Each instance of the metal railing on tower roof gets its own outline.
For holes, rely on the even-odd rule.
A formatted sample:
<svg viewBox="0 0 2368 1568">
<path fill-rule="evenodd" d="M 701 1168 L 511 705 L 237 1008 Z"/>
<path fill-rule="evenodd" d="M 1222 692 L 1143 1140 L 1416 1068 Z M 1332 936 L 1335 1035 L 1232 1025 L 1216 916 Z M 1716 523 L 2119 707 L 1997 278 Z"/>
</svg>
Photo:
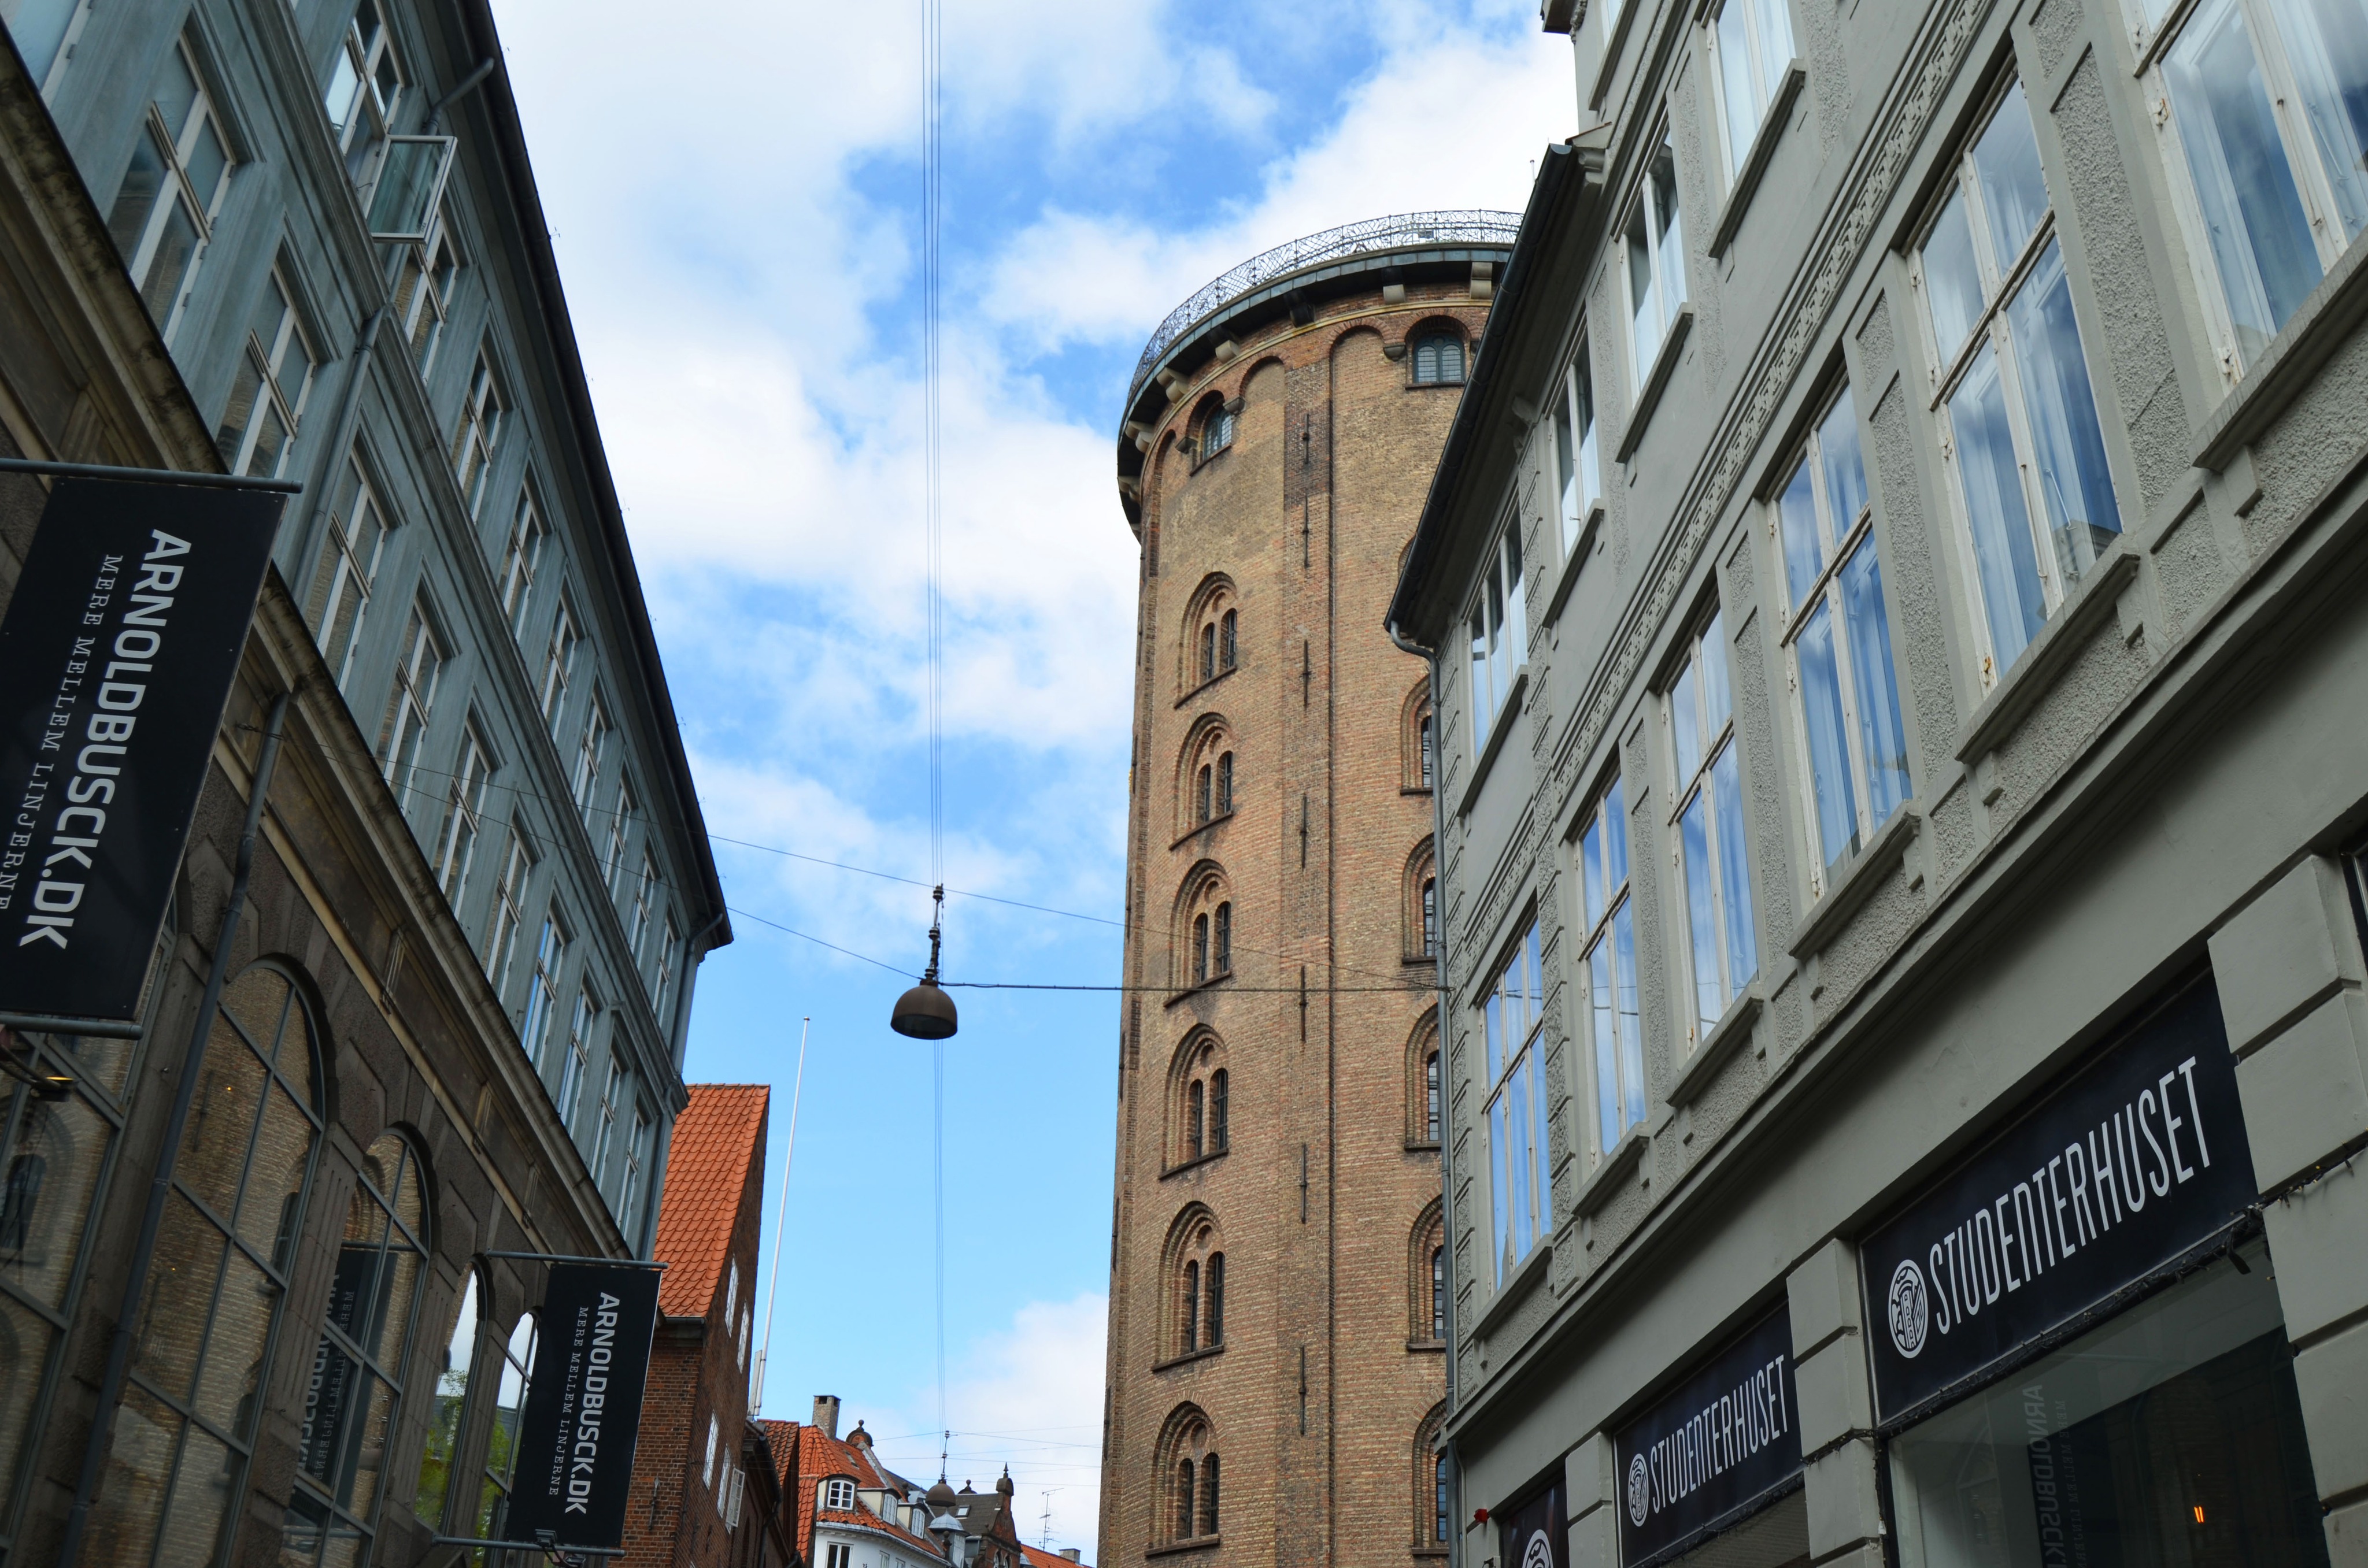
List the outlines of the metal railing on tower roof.
<svg viewBox="0 0 2368 1568">
<path fill-rule="evenodd" d="M 1239 264 L 1201 288 L 1164 319 L 1144 347 L 1129 385 L 1130 406 L 1163 354 L 1195 325 L 1238 298 L 1275 279 L 1322 263 L 1364 253 L 1395 250 L 1428 244 L 1478 244 L 1509 247 L 1518 235 L 1520 213 L 1488 210 L 1458 210 L 1404 213 L 1362 221 L 1293 240 Z"/>
</svg>

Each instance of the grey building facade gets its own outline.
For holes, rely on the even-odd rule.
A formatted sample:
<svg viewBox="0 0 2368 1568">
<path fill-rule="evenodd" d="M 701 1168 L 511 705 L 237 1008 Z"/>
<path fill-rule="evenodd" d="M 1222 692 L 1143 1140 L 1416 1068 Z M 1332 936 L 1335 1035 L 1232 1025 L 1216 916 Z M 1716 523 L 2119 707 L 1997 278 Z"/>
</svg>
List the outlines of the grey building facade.
<svg viewBox="0 0 2368 1568">
<path fill-rule="evenodd" d="M 533 1362 L 541 1267 L 493 1252 L 648 1256 L 699 960 L 731 934 L 487 6 L 368 0 L 137 6 L 9 0 L 0 59 L 0 425 L 8 456 L 296 479 L 148 985 L 144 1035 L 131 1043 L 17 1031 L 10 1060 L 74 1082 L 63 1100 L 12 1088 L 0 1165 L 0 1548 L 9 1562 L 450 1562 L 430 1538 L 499 1531 L 515 1423 Z M 220 1014 L 198 1027 L 251 798 L 260 793 L 252 870 Z M 0 475 L 0 597 L 14 589 L 43 498 L 43 480 Z M 128 1256 L 153 1183 L 170 1187 L 154 1267 L 138 1276 Z M 136 1337 L 120 1398 L 102 1398 L 108 1343 L 127 1301 Z M 197 1111 L 175 1161 L 157 1157 L 176 1087 L 196 1073 Z"/>
<path fill-rule="evenodd" d="M 1544 25 L 1571 35 L 1582 131 L 1549 150 L 1388 618 L 1395 635 L 1431 655 L 1441 751 L 1438 841 L 1452 1299 L 1450 1446 L 1460 1554 L 1474 1565 L 2368 1562 L 2368 1075 L 2360 846 L 2368 828 L 2368 514 L 2362 160 L 2368 127 L 2368 17 L 2359 7 L 2107 0 L 1742 0 L 1684 6 L 1549 3 Z"/>
</svg>

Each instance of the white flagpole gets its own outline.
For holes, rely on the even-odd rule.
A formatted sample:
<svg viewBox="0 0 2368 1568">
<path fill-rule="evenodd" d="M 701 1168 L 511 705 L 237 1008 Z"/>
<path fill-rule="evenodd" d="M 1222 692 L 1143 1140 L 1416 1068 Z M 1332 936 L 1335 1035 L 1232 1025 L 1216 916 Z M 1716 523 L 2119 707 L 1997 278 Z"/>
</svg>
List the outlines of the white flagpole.
<svg viewBox="0 0 2368 1568">
<path fill-rule="evenodd" d="M 808 1015 L 802 1023 L 800 1051 L 794 1082 L 791 1113 L 784 1155 L 784 1169 L 775 1249 L 769 1280 L 767 1324 L 756 1363 L 754 1408 L 761 1409 L 782 1251 L 785 1244 L 789 1186 L 803 1082 L 803 1073 L 812 1018 Z"/>
</svg>

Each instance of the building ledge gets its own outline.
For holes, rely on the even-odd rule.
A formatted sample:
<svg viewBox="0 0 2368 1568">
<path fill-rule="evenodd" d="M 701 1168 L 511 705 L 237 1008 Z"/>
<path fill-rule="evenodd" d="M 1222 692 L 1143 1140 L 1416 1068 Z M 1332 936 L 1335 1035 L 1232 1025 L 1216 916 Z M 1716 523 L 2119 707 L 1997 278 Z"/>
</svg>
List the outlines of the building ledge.
<svg viewBox="0 0 2368 1568">
<path fill-rule="evenodd" d="M 1180 709 L 1189 704 L 1204 693 L 1242 668 L 1242 665 L 1238 662 L 1221 669 L 1214 675 L 1201 682 L 1179 696 L 1173 706 Z"/>
<path fill-rule="evenodd" d="M 1477 1338 L 1486 1338 L 1547 1278 L 1554 1244 L 1551 1236 L 1540 1240 L 1478 1314 L 1471 1333 Z"/>
<path fill-rule="evenodd" d="M 1551 626 L 1559 617 L 1593 550 L 1606 515 L 1606 503 L 1600 497 L 1590 503 L 1588 512 L 1582 521 L 1577 537 L 1558 572 L 1547 602 L 1542 624 Z"/>
<path fill-rule="evenodd" d="M 2137 574 L 2138 557 L 2126 535 L 2122 536 L 2066 599 L 1968 719 L 1955 757 L 1967 764 L 1996 749 L 2055 685 L 2057 678 L 2086 647 L 2090 631 L 2116 606 L 2122 593 Z"/>
<path fill-rule="evenodd" d="M 1157 1179 L 1164 1180 L 1206 1165 L 1224 1157 L 1230 1153 L 1230 1145 L 1222 1147 L 1167 1167 L 1160 1172 Z"/>
<path fill-rule="evenodd" d="M 1222 1545 L 1222 1535 L 1212 1535 L 1151 1547 L 1145 1552 L 1146 1558 L 1156 1558 L 1215 1549 Z"/>
<path fill-rule="evenodd" d="M 1753 1036 L 1754 1026 L 1763 1008 L 1760 980 L 1756 979 L 1728 1005 L 1728 1008 L 1681 1066 L 1666 1097 L 1671 1106 L 1682 1106 L 1699 1096 L 1736 1050 Z"/>
<path fill-rule="evenodd" d="M 1789 127 L 1792 112 L 1805 80 L 1805 68 L 1798 57 L 1790 61 L 1742 165 L 1736 173 L 1716 220 L 1707 253 L 1713 260 L 1722 259 L 1734 239 L 1777 146 Z"/>
<path fill-rule="evenodd" d="M 1639 446 L 1683 352 L 1695 313 L 1690 301 L 1680 305 L 1638 390 L 1615 454 L 1615 460 L 1625 464 Z M 1643 0 L 1631 0 L 1632 5 L 1641 4 Z"/>
<path fill-rule="evenodd" d="M 2260 437 L 2316 379 L 2320 369 L 2351 340 L 2352 330 L 2368 313 L 2368 246 L 2353 244 L 2331 269 L 2203 424 L 2194 465 L 2216 472 L 2224 470 L 2241 449 Z"/>
<path fill-rule="evenodd" d="M 1206 980 L 1178 990 L 1168 996 L 1163 1005 L 1164 1008 L 1171 1008 L 1188 1000 L 1224 987 L 1233 980 L 1233 972 L 1229 970 Z"/>
<path fill-rule="evenodd" d="M 1200 824 L 1174 841 L 1170 846 L 1171 852 L 1179 849 L 1200 835 L 1230 821 L 1235 813 L 1229 810 L 1224 813 L 1212 816 L 1206 821 Z"/>
<path fill-rule="evenodd" d="M 1642 1122 L 1631 1127 L 1576 1191 L 1573 1201 L 1574 1216 L 1588 1217 L 1599 1211 L 1637 1166 L 1649 1138 Z"/>
<path fill-rule="evenodd" d="M 1916 835 L 1921 813 L 1911 804 L 1903 802 L 1861 851 L 1836 876 L 1821 897 L 1806 911 L 1786 949 L 1794 958 L 1804 959 L 1826 947 L 1881 884 L 1888 870 L 1904 858 L 1908 844 Z"/>
<path fill-rule="evenodd" d="M 1409 1353 L 1444 1353 L 1446 1346 L 1445 1341 L 1436 1339 L 1410 1338 L 1406 1341 L 1406 1347 Z"/>
<path fill-rule="evenodd" d="M 1164 1373 L 1221 1355 L 1226 1347 L 1221 1341 L 1216 1345 L 1184 1353 L 1154 1364 L 1151 1369 L 1156 1373 Z"/>
</svg>

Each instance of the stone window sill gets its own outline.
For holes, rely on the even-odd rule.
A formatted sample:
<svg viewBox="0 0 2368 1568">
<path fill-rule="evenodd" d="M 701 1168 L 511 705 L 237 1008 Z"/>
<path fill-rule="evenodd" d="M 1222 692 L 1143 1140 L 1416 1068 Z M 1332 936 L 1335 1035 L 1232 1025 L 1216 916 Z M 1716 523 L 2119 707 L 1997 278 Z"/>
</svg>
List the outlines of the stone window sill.
<svg viewBox="0 0 2368 1568">
<path fill-rule="evenodd" d="M 1222 1544 L 1222 1535 L 1213 1535 L 1147 1548 L 1145 1557 L 1154 1558 L 1216 1549 Z"/>
<path fill-rule="evenodd" d="M 1208 1165 L 1225 1156 L 1230 1151 L 1229 1145 L 1191 1158 L 1167 1167 L 1160 1172 L 1157 1179 L 1165 1180 Z"/>
<path fill-rule="evenodd" d="M 1920 814 L 1912 804 L 1903 803 L 1856 856 L 1833 875 L 1825 892 L 1804 914 L 1786 950 L 1800 960 L 1824 949 L 1880 884 L 1890 869 L 1903 858 L 1908 843 L 1915 837 Z"/>
<path fill-rule="evenodd" d="M 1662 342 L 1638 392 L 1614 459 L 1625 464 L 1638 447 L 1684 349 L 1694 314 L 1691 302 L 1681 304 Z"/>
<path fill-rule="evenodd" d="M 2221 472 L 2240 450 L 2257 439 L 2311 383 L 2327 361 L 2351 340 L 2353 329 L 2368 313 L 2368 246 L 2354 243 L 2294 314 L 2240 382 L 2226 394 L 2204 425 L 2194 466 Z"/>
<path fill-rule="evenodd" d="M 1637 1166 L 1648 1138 L 1642 1123 L 1629 1129 L 1574 1194 L 1574 1213 L 1584 1218 L 1598 1212 Z"/>
<path fill-rule="evenodd" d="M 1165 1001 L 1164 1007 L 1171 1008 L 1188 1000 L 1223 987 L 1234 978 L 1232 972 L 1228 971 L 1174 993 Z"/>
<path fill-rule="evenodd" d="M 1202 694 L 1239 670 L 1243 666 L 1237 662 L 1220 670 L 1214 675 L 1201 682 L 1180 695 L 1176 700 L 1174 706 L 1180 709 L 1199 698 Z"/>
<path fill-rule="evenodd" d="M 1517 1266 L 1512 1275 L 1496 1293 L 1478 1315 L 1474 1329 L 1475 1337 L 1485 1338 L 1508 1316 L 1514 1307 L 1530 1295 L 1548 1275 L 1548 1261 L 1554 1249 L 1551 1239 L 1538 1241 L 1529 1256 Z"/>
<path fill-rule="evenodd" d="M 1492 720 L 1490 732 L 1474 766 L 1471 778 L 1464 786 L 1454 814 L 1461 818 L 1468 815 L 1511 731 L 1514 719 L 1520 715 L 1531 672 L 1526 661 L 1514 674 L 1508 694 Z"/>
<path fill-rule="evenodd" d="M 1955 756 L 1970 764 L 1996 748 L 2054 687 L 2057 678 L 2086 646 L 2090 631 L 2113 608 L 2138 569 L 2138 557 L 2126 535 L 2119 538 L 1970 716 Z"/>
<path fill-rule="evenodd" d="M 1707 254 L 1713 261 L 1722 259 L 1731 244 L 1777 146 L 1789 126 L 1793 109 L 1805 80 L 1805 67 L 1797 57 L 1788 64 L 1740 169 L 1736 172 L 1714 226 Z"/>
<path fill-rule="evenodd" d="M 1405 1345 L 1408 1353 L 1443 1353 L 1446 1347 L 1445 1341 L 1427 1338 L 1409 1338 Z"/>
<path fill-rule="evenodd" d="M 1183 846 L 1198 836 L 1230 821 L 1235 813 L 1230 810 L 1223 813 L 1215 815 L 1194 827 L 1171 844 L 1171 852 Z"/>
<path fill-rule="evenodd" d="M 1543 624 L 1551 626 L 1559 617 L 1567 599 L 1591 554 L 1606 513 L 1605 502 L 1599 498 L 1591 502 L 1587 516 L 1581 522 L 1577 536 L 1560 569 L 1547 602 Z"/>
<path fill-rule="evenodd" d="M 1667 1096 L 1670 1106 L 1681 1106 L 1699 1096 L 1741 1043 L 1749 1040 L 1763 1006 L 1760 983 L 1757 979 L 1730 1003 L 1725 1014 L 1706 1035 L 1682 1066 Z"/>
<path fill-rule="evenodd" d="M 1161 1362 L 1156 1363 L 1152 1369 L 1155 1373 L 1163 1373 L 1221 1355 L 1226 1346 L 1221 1344 L 1181 1354 Z"/>
</svg>

